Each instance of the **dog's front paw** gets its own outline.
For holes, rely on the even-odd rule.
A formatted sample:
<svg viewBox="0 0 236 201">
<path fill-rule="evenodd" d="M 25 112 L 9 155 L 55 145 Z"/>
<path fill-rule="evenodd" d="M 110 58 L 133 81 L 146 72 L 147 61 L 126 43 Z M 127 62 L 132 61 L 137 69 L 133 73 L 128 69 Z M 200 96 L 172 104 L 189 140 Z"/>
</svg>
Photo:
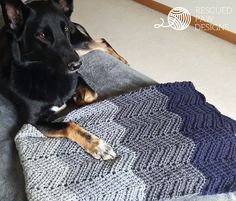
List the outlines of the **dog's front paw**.
<svg viewBox="0 0 236 201">
<path fill-rule="evenodd" d="M 111 147 L 111 146 L 106 143 L 101 139 L 87 131 L 83 128 L 73 122 L 68 122 L 67 124 L 67 128 L 62 133 L 62 137 L 64 136 L 71 140 L 79 144 L 84 150 L 95 158 L 97 159 L 106 160 L 113 159 L 117 156 Z M 49 135 L 48 135 L 49 137 L 51 136 Z"/>
<path fill-rule="evenodd" d="M 94 143 L 96 145 L 91 147 L 93 148 L 91 150 L 87 149 L 86 151 L 90 154 L 96 159 L 105 160 L 114 159 L 116 157 L 116 153 L 113 150 L 111 146 L 106 143 L 102 140 L 98 138 L 97 139 Z"/>
</svg>

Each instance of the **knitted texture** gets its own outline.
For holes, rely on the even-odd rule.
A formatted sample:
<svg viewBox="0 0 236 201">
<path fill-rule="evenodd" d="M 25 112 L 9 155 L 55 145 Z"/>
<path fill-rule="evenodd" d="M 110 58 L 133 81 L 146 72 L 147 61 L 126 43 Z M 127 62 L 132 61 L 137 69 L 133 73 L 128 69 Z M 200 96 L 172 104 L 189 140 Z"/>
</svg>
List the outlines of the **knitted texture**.
<svg viewBox="0 0 236 201">
<path fill-rule="evenodd" d="M 74 111 L 67 115 L 64 121 L 74 121 L 112 145 L 118 156 L 115 160 L 105 161 L 99 161 L 92 158 L 88 155 L 76 144 L 65 139 L 49 139 L 45 137 L 31 125 L 25 125 L 15 139 L 24 171 L 26 182 L 26 191 L 30 201 L 52 201 L 65 200 L 69 201 L 86 200 L 110 201 L 115 200 L 125 201 L 146 200 L 150 201 L 165 200 L 183 196 L 215 194 L 232 192 L 236 191 L 236 122 L 222 115 L 211 105 L 206 102 L 204 96 L 195 90 L 194 86 L 189 82 L 163 84 L 147 88 L 87 106 Z"/>
</svg>

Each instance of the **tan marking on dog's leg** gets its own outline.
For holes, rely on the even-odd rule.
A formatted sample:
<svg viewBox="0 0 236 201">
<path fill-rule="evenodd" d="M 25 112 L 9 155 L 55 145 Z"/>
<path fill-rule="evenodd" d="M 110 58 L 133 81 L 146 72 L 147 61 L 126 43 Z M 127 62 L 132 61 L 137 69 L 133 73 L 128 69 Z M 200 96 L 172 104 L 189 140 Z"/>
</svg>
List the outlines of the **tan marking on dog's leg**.
<svg viewBox="0 0 236 201">
<path fill-rule="evenodd" d="M 83 85 L 79 85 L 79 86 L 76 90 L 76 94 L 74 98 L 75 103 L 79 106 L 81 106 L 89 104 L 97 100 L 98 96 L 98 94 L 88 87 Z"/>
<path fill-rule="evenodd" d="M 80 145 L 84 150 L 95 158 L 105 160 L 113 159 L 117 156 L 113 150 L 110 145 L 107 144 L 96 136 L 90 133 L 78 125 L 72 122 L 67 122 L 68 126 L 64 129 L 59 130 L 55 131 L 48 131 L 46 134 L 47 137 L 56 138 L 66 138 Z"/>
<path fill-rule="evenodd" d="M 96 43 L 92 44 L 92 46 L 100 48 L 100 50 L 102 50 L 106 52 L 119 60 L 125 64 L 128 64 L 128 62 L 121 56 L 107 43 L 105 39 L 98 39 L 94 41 Z"/>
<path fill-rule="evenodd" d="M 85 50 L 80 49 L 76 49 L 77 54 L 80 56 L 82 56 L 94 50 L 99 50 L 107 53 L 119 60 L 125 64 L 129 65 L 128 64 L 128 62 L 115 51 L 105 40 L 106 39 L 96 39 L 98 40 L 91 41 L 88 45 L 88 49 L 83 49 Z"/>
<path fill-rule="evenodd" d="M 105 51 L 109 54 L 116 58 L 125 64 L 129 65 L 127 61 L 121 56 L 109 45 L 105 39 L 99 39 L 94 41 L 98 44 L 100 44 L 98 45 L 103 47 L 101 48 L 105 48 Z"/>
</svg>

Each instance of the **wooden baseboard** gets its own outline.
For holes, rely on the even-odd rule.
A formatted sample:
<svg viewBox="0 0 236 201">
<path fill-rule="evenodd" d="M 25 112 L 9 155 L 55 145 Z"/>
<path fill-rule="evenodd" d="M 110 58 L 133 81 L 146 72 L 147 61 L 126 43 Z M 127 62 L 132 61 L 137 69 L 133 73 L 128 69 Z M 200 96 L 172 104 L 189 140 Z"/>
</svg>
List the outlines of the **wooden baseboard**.
<svg viewBox="0 0 236 201">
<path fill-rule="evenodd" d="M 191 26 L 195 27 L 201 30 L 211 34 L 225 40 L 234 44 L 236 44 L 236 33 L 231 32 L 220 27 L 207 22 L 197 18 L 193 16 L 191 16 Z M 167 15 L 168 15 L 172 8 L 163 4 L 150 0 L 133 0 L 135 1 L 142 4 L 147 6 L 158 11 Z"/>
</svg>

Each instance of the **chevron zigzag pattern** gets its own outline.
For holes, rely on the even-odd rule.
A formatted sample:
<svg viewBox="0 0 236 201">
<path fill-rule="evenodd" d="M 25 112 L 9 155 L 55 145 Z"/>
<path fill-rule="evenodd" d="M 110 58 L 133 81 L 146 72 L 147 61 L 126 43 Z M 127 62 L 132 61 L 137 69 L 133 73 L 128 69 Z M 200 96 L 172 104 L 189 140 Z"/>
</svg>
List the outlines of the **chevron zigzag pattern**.
<svg viewBox="0 0 236 201">
<path fill-rule="evenodd" d="M 209 195 L 221 193 L 236 192 L 236 121 L 224 116 L 211 105 L 207 103 L 204 96 L 198 92 L 190 81 L 180 83 L 162 84 L 143 89 L 84 107 L 68 114 L 64 121 L 74 121 L 111 144 L 119 156 L 113 161 L 98 161 L 90 157 L 76 144 L 64 139 L 47 139 L 31 125 L 25 125 L 15 138 L 26 180 L 26 191 L 30 201 L 48 200 L 53 201 L 63 200 L 72 201 L 80 200 L 105 201 L 124 201 L 144 200 L 151 201 L 164 200 L 194 195 Z"/>
</svg>

